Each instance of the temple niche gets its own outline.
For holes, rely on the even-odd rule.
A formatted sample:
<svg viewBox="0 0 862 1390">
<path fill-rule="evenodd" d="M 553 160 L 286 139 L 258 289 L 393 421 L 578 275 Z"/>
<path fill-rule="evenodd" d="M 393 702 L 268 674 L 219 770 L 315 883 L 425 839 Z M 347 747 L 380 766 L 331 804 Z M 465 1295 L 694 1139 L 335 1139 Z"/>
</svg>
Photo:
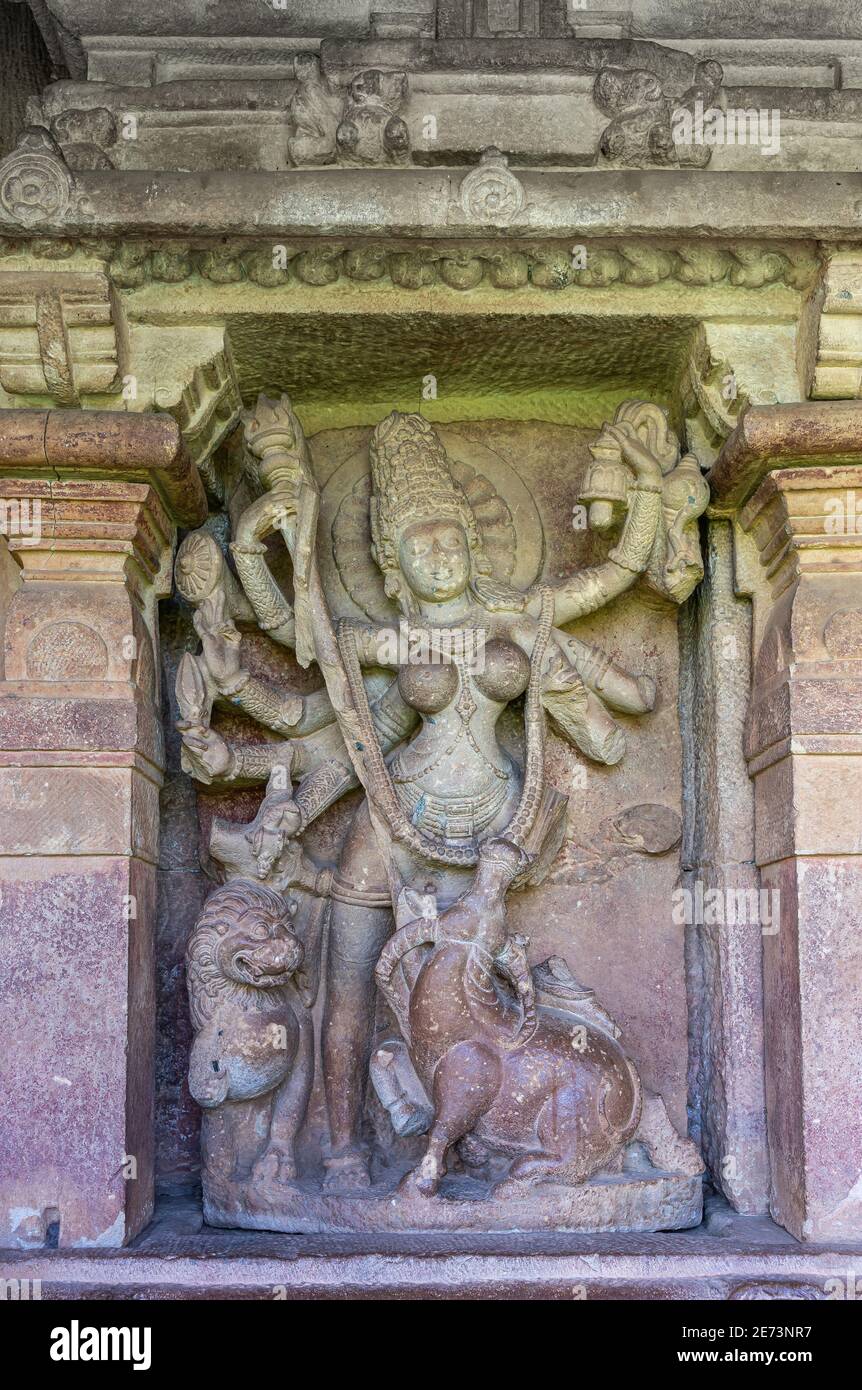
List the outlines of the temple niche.
<svg viewBox="0 0 862 1390">
<path fill-rule="evenodd" d="M 826 1273 L 862 1248 L 862 1082 L 859 774 L 862 293 L 859 174 L 862 25 L 851 0 L 807 7 L 642 0 L 588 8 L 562 0 L 418 0 L 140 5 L 120 17 L 98 0 L 0 6 L 12 62 L 0 147 L 0 917 L 5 1080 L 0 1129 L 0 1278 L 39 1280 L 92 1297 L 258 1291 L 258 1254 L 298 1298 L 360 1286 L 372 1296 L 531 1297 L 570 1285 L 573 1257 L 587 1299 L 827 1297 Z"/>
<path fill-rule="evenodd" d="M 661 407 L 625 401 L 600 434 L 517 422 L 432 426 L 419 414 L 392 413 L 372 430 L 322 431 L 307 442 L 288 398 L 261 398 L 245 420 L 244 443 L 258 496 L 235 514 L 227 557 L 208 529 L 188 534 L 176 557 L 177 588 L 192 607 L 201 651 L 184 653 L 175 679 L 184 769 L 199 783 L 202 842 L 217 882 L 189 942 L 186 965 L 194 1029 L 189 1090 L 203 1108 L 204 1208 L 210 1223 L 280 1229 L 531 1229 L 544 1223 L 634 1229 L 699 1221 L 702 1162 L 684 1132 L 684 967 L 681 932 L 661 923 L 661 906 L 679 875 L 681 753 L 674 712 L 677 701 L 676 609 L 703 576 L 696 521 L 709 497 L 695 459 L 682 454 Z M 626 925 L 609 952 L 591 929 L 600 905 Z M 252 822 L 237 821 L 247 797 L 231 787 L 257 784 L 266 791 Z M 292 607 L 273 576 L 284 547 L 292 558 Z M 304 694 L 289 661 L 323 672 L 324 685 Z M 541 485 L 548 454 L 567 462 L 556 489 Z M 579 941 L 569 906 L 575 889 L 586 929 Z M 648 960 L 628 979 L 627 963 L 648 939 Z M 644 723 L 662 740 L 665 758 L 654 760 Z"/>
</svg>

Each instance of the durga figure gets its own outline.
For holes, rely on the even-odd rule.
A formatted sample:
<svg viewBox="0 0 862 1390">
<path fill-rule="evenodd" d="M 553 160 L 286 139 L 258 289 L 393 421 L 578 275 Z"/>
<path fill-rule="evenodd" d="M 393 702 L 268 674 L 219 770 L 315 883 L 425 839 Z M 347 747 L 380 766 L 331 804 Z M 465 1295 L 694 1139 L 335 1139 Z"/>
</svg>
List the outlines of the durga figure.
<svg viewBox="0 0 862 1390">
<path fill-rule="evenodd" d="M 260 400 L 244 421 L 247 456 L 257 495 L 237 518 L 229 560 L 207 530 L 186 537 L 177 559 L 177 586 L 192 606 L 202 651 L 182 659 L 177 686 L 185 769 L 201 783 L 228 787 L 267 782 L 266 796 L 251 827 L 215 821 L 209 848 L 223 881 L 204 910 L 222 933 L 219 947 L 189 971 L 193 1018 L 226 1025 L 198 1029 L 192 1064 L 206 1118 L 204 1165 L 223 1222 L 304 1229 L 277 1219 L 281 1191 L 294 1213 L 309 1199 L 295 1149 L 313 1081 L 313 1040 L 305 1046 L 303 1069 L 273 1067 L 254 1029 L 276 999 L 290 1004 L 306 1039 L 318 1028 L 328 1130 L 321 1192 L 360 1196 L 375 1191 L 363 1129 L 369 1078 L 399 1138 L 423 1136 L 424 1152 L 400 1181 L 404 1201 L 436 1200 L 453 1155 L 479 1167 L 491 1157 L 507 1165 L 494 1200 L 550 1182 L 576 1188 L 596 1173 L 620 1172 L 627 1146 L 639 1139 L 657 1167 L 692 1179 L 701 1169 L 691 1147 L 672 1130 L 658 1098 L 647 1096 L 609 1018 L 558 957 L 535 967 L 505 920 L 506 891 L 542 881 L 564 837 L 566 800 L 544 775 L 546 720 L 588 760 L 613 765 L 625 755 L 625 735 L 613 714 L 645 715 L 655 700 L 652 678 L 631 674 L 564 627 L 604 607 L 645 576 L 666 599 L 682 601 L 701 577 L 696 523 L 708 497 L 695 460 L 681 453 L 662 409 L 644 402 L 626 402 L 596 440 L 585 499 L 595 524 L 615 524 L 617 540 L 603 561 L 555 582 L 513 583 L 518 544 L 510 511 L 485 476 L 453 463 L 433 426 L 418 414 L 392 413 L 374 429 L 367 468 L 328 522 L 306 439 L 288 400 Z M 322 671 L 324 687 L 304 696 L 253 675 L 244 667 L 242 630 L 251 624 Z M 365 790 L 328 871 L 309 861 L 301 842 L 309 822 L 356 785 Z M 352 554 L 367 545 L 383 586 L 375 604 L 350 591 Z M 225 738 L 211 723 L 212 710 L 233 706 L 267 731 L 252 743 Z M 292 562 L 293 598 L 289 603 L 271 565 L 272 536 L 282 537 Z M 500 717 L 514 701 L 523 713 L 524 740 L 502 739 Z M 381 999 L 398 1025 L 390 1046 L 373 1044 Z M 323 936 L 326 965 L 319 1025 L 310 1022 Z M 360 516 L 350 544 L 343 539 L 349 519 Z"/>
</svg>

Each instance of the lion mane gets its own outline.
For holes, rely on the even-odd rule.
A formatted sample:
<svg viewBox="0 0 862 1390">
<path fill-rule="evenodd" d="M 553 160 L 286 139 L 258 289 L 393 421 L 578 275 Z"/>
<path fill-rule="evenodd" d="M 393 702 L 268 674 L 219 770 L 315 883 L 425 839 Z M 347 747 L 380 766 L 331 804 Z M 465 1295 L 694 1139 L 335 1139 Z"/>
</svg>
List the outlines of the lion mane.
<svg viewBox="0 0 862 1390">
<path fill-rule="evenodd" d="M 283 1002 L 284 989 L 261 990 L 225 975 L 219 957 L 219 947 L 232 933 L 243 939 L 260 941 L 273 938 L 283 929 L 293 932 L 291 914 L 283 898 L 271 889 L 250 880 L 234 880 L 215 890 L 206 901 L 189 939 L 186 956 L 186 972 L 193 1028 L 198 1031 L 211 1020 L 219 1003 L 226 1000 L 236 1000 L 246 1007 L 268 1010 Z"/>
</svg>

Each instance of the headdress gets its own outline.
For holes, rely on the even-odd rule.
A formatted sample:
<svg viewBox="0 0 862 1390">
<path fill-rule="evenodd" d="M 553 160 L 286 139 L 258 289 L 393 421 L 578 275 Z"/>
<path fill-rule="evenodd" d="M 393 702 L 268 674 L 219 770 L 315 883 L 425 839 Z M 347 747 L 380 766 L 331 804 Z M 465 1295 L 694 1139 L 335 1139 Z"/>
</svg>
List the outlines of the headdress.
<svg viewBox="0 0 862 1390">
<path fill-rule="evenodd" d="M 410 524 L 454 517 L 466 532 L 475 572 L 489 576 L 491 568 L 479 535 L 476 519 L 463 488 L 454 478 L 445 450 L 431 425 L 419 415 L 393 412 L 375 428 L 370 445 L 372 490 L 370 514 L 374 557 L 387 580 L 387 592 L 393 591 L 389 581 L 399 571 L 398 548 L 400 536 Z"/>
</svg>

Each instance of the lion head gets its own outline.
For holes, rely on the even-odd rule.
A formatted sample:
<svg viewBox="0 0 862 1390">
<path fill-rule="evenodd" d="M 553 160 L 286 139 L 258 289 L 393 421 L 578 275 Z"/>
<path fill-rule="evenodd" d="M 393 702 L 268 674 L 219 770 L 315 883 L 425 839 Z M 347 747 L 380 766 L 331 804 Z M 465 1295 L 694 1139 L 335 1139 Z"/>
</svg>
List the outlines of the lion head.
<svg viewBox="0 0 862 1390">
<path fill-rule="evenodd" d="M 245 879 L 233 879 L 210 895 L 193 930 L 187 949 L 187 976 L 193 1025 L 198 1030 L 212 1017 L 216 1003 L 231 995 L 242 998 L 253 1007 L 259 992 L 271 992 L 282 988 L 289 983 L 303 962 L 304 950 L 293 929 L 292 919 L 296 911 L 296 904 L 261 884 Z"/>
</svg>

